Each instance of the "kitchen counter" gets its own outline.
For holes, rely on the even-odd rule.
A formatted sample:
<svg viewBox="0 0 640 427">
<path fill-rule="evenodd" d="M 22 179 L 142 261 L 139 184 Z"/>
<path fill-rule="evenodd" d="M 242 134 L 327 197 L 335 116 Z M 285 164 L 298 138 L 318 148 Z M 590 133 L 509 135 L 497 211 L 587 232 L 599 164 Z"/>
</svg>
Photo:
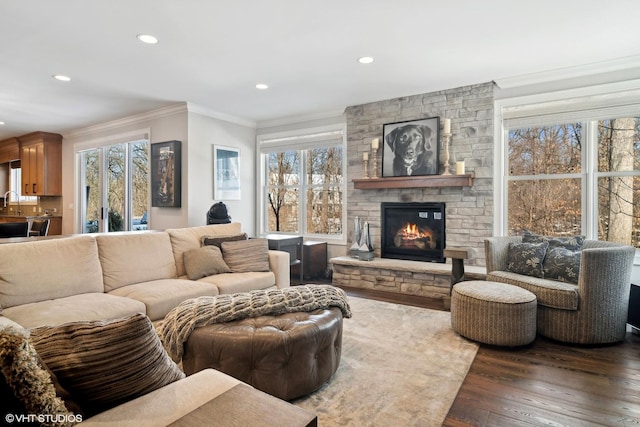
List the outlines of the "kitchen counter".
<svg viewBox="0 0 640 427">
<path fill-rule="evenodd" d="M 62 234 L 62 216 L 58 215 L 28 215 L 6 214 L 0 214 L 0 222 L 30 222 L 36 219 L 50 219 L 49 230 L 48 235 L 58 235 Z"/>
</svg>

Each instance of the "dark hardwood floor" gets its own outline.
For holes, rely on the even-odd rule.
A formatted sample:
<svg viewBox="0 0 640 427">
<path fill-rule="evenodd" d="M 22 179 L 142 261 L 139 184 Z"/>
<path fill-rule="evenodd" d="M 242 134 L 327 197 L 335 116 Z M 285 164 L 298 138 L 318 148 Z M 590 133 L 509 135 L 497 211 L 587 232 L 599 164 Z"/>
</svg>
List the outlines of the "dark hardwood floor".
<svg viewBox="0 0 640 427">
<path fill-rule="evenodd" d="M 607 346 L 585 346 L 564 344 L 538 336 L 532 344 L 519 348 L 510 348 L 482 345 L 467 375 L 443 425 L 450 426 L 640 426 L 640 337 L 629 332 L 624 342 Z M 429 298 L 414 297 L 343 287 L 349 295 L 418 306 L 434 309 L 443 309 L 442 304 Z"/>
</svg>

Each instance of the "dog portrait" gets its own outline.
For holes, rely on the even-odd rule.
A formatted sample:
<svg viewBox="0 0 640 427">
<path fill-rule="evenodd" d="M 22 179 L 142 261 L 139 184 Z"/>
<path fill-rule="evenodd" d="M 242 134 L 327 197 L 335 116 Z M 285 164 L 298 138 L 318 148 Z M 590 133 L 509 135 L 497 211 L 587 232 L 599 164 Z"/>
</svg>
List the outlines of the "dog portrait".
<svg viewBox="0 0 640 427">
<path fill-rule="evenodd" d="M 438 173 L 438 155 L 439 117 L 389 124 L 384 124 L 383 153 L 383 177 L 399 176 L 433 175 Z"/>
</svg>

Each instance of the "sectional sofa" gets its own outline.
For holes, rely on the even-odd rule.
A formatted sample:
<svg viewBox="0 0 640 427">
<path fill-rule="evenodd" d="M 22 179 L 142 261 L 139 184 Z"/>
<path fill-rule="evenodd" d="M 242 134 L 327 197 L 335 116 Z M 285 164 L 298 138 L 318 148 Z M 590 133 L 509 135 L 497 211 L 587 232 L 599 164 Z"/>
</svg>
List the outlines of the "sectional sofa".
<svg viewBox="0 0 640 427">
<path fill-rule="evenodd" d="M 27 328 L 65 323 L 74 321 L 112 319 L 140 312 L 144 313 L 153 321 L 161 320 L 173 308 L 186 299 L 201 296 L 211 296 L 261 289 L 289 287 L 289 253 L 277 251 L 268 251 L 269 271 L 254 271 L 217 274 L 203 277 L 197 280 L 190 280 L 185 269 L 184 254 L 201 246 L 202 238 L 239 235 L 242 231 L 239 222 L 159 231 L 116 233 L 74 236 L 66 238 L 0 245 L 0 305 L 1 315 Z"/>
<path fill-rule="evenodd" d="M 125 354 L 139 361 L 154 359 L 157 366 L 151 372 L 157 372 L 157 367 L 171 374 L 171 379 L 152 391 L 84 419 L 83 425 L 166 425 L 230 392 L 243 383 L 223 373 L 209 368 L 185 378 L 164 352 L 153 329 L 146 328 L 147 337 L 124 337 L 130 321 L 136 324 L 162 320 L 167 313 L 181 302 L 193 297 L 236 293 L 259 289 L 283 288 L 289 286 L 289 253 L 267 250 L 268 270 L 222 273 L 191 280 L 184 262 L 185 254 L 201 248 L 203 236 L 214 239 L 240 235 L 240 223 L 232 223 L 159 231 L 137 232 L 73 236 L 47 240 L 0 245 L 0 338 L 6 343 L 20 338 L 25 330 L 31 331 L 31 340 L 38 353 L 44 348 L 42 336 L 54 331 L 47 339 L 78 339 L 90 329 L 101 330 L 98 334 L 85 335 L 79 347 L 85 346 L 87 338 L 104 340 L 105 334 L 122 355 L 103 358 L 97 366 L 115 374 L 126 368 L 107 369 L 108 364 L 126 362 Z M 7 348 L 3 348 L 2 367 L 5 374 L 16 371 L 15 366 L 6 369 L 6 364 L 17 363 L 20 358 L 6 355 Z M 244 392 L 247 399 L 262 399 L 263 392 L 253 389 Z M 95 357 L 96 351 L 106 351 L 104 341 L 85 349 Z M 137 339 L 142 340 L 151 350 L 143 356 L 131 356 L 132 352 L 143 351 Z M 116 337 L 110 331 L 114 325 L 120 325 L 121 330 Z M 68 366 L 64 350 L 61 355 L 65 370 Z M 127 363 L 125 367 L 135 369 L 138 363 Z M 43 354 L 48 367 L 52 356 Z M 74 356 L 74 363 L 82 362 L 81 357 Z M 90 370 L 79 366 L 80 374 Z M 282 401 L 278 405 L 296 408 Z M 120 350 L 129 343 L 131 350 Z M 60 351 L 58 342 L 51 348 Z M 140 320 L 140 312 L 148 316 Z M 21 343 L 16 348 L 25 349 Z"/>
</svg>

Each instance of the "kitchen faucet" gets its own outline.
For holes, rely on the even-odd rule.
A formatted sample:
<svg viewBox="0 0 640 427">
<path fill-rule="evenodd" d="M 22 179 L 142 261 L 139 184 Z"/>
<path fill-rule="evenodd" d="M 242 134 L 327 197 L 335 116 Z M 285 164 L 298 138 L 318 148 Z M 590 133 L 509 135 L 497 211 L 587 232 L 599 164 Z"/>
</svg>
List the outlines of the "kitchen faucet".
<svg viewBox="0 0 640 427">
<path fill-rule="evenodd" d="M 19 216 L 22 215 L 20 201 L 20 196 L 17 192 L 13 190 L 8 190 L 4 195 L 4 206 L 6 209 L 8 200 L 7 196 L 11 193 L 14 193 L 16 196 L 17 197 L 18 209 L 17 213 Z"/>
</svg>

